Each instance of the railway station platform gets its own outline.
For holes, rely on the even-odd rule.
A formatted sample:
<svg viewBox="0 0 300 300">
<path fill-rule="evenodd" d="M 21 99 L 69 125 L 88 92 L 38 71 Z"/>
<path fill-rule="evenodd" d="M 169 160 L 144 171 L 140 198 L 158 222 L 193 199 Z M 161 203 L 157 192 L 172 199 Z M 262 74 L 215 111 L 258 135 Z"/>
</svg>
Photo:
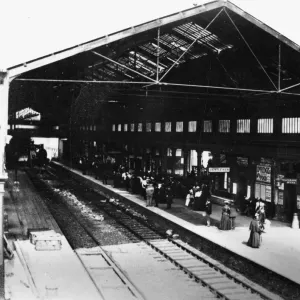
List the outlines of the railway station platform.
<svg viewBox="0 0 300 300">
<path fill-rule="evenodd" d="M 76 254 L 73 250 L 64 236 L 61 236 L 61 250 L 49 250 L 37 251 L 28 238 L 28 229 L 38 230 L 47 229 L 53 230 L 57 233 L 62 234 L 60 229 L 50 213 L 46 205 L 35 189 L 25 172 L 19 170 L 18 174 L 19 188 L 14 184 L 14 176 L 12 172 L 9 172 L 9 178 L 6 184 L 6 191 L 4 199 L 4 210 L 8 215 L 8 221 L 5 227 L 5 232 L 10 248 L 13 250 L 14 256 L 11 260 L 5 259 L 5 299 L 15 300 L 54 299 L 102 299 L 97 289 Z"/>
<path fill-rule="evenodd" d="M 82 180 L 88 182 L 93 188 L 98 190 L 104 196 L 121 200 L 125 198 L 130 202 L 145 208 L 173 223 L 222 247 L 286 278 L 297 284 L 300 284 L 300 230 L 292 229 L 288 224 L 271 220 L 271 225 L 266 227 L 265 231 L 262 235 L 262 246 L 257 250 L 246 245 L 249 237 L 249 226 L 251 218 L 238 214 L 236 220 L 236 225 L 235 230 L 225 231 L 218 230 L 218 225 L 221 218 L 221 206 L 213 204 L 213 211 L 211 217 L 211 227 L 206 227 L 206 219 L 201 212 L 193 211 L 185 206 L 185 199 L 175 199 L 171 209 L 167 210 L 165 204 L 161 204 L 160 207 L 146 207 L 146 202 L 141 196 L 132 194 L 121 188 L 114 188 L 111 184 L 105 185 L 100 181 L 89 175 L 83 175 L 82 172 L 55 161 L 54 164 L 63 168 Z"/>
</svg>

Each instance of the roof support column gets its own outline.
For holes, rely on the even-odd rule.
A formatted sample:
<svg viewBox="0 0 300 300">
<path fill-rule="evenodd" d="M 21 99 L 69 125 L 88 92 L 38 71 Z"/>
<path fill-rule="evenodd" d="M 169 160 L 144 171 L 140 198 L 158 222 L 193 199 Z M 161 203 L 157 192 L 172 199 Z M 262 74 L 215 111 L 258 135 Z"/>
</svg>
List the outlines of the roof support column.
<svg viewBox="0 0 300 300">
<path fill-rule="evenodd" d="M 279 43 L 278 48 L 278 91 L 280 91 L 281 85 L 280 87 L 281 83 L 281 43 Z"/>
<path fill-rule="evenodd" d="M 7 179 L 7 174 L 5 171 L 5 149 L 7 132 L 8 116 L 8 104 L 9 86 L 9 82 L 8 73 L 0 71 L 0 132 L 0 299 L 4 299 L 4 293 L 5 295 L 4 286 L 4 268 L 3 245 L 3 233 L 4 235 L 3 226 L 3 214 L 4 192 L 5 194 L 4 186 Z"/>
</svg>

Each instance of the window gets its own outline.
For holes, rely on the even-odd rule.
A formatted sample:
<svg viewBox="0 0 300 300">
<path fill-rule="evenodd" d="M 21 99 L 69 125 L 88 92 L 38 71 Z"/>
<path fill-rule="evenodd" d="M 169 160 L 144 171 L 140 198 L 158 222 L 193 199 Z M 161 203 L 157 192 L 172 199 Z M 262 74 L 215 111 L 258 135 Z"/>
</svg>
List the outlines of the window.
<svg viewBox="0 0 300 300">
<path fill-rule="evenodd" d="M 175 156 L 177 157 L 181 157 L 182 155 L 182 149 L 176 149 L 176 153 Z"/>
<path fill-rule="evenodd" d="M 282 133 L 300 133 L 300 118 L 283 118 L 282 121 Z"/>
<path fill-rule="evenodd" d="M 90 125 L 90 131 L 93 131 L 93 127 L 94 126 Z"/>
<path fill-rule="evenodd" d="M 124 124 L 124 132 L 127 132 L 128 130 L 128 124 Z"/>
<path fill-rule="evenodd" d="M 112 131 L 116 131 L 115 130 L 116 125 L 114 123 L 112 126 Z"/>
<path fill-rule="evenodd" d="M 237 121 L 237 133 L 250 133 L 250 119 L 240 119 L 238 120 Z"/>
<path fill-rule="evenodd" d="M 133 123 L 132 122 L 130 128 L 132 133 L 133 132 L 135 131 L 135 124 Z"/>
<path fill-rule="evenodd" d="M 191 132 L 196 132 L 197 126 L 197 121 L 189 121 L 188 127 L 188 131 Z"/>
<path fill-rule="evenodd" d="M 273 133 L 273 119 L 269 118 L 271 119 L 258 119 L 257 122 L 257 132 L 260 133 Z"/>
<path fill-rule="evenodd" d="M 160 132 L 161 130 L 161 124 L 162 123 L 158 122 L 156 123 L 155 124 L 155 132 Z"/>
<path fill-rule="evenodd" d="M 176 132 L 183 132 L 183 122 L 176 122 Z"/>
<path fill-rule="evenodd" d="M 94 129 L 95 132 L 96 130 L 96 126 L 95 124 L 93 129 Z"/>
<path fill-rule="evenodd" d="M 120 124 L 118 124 L 118 131 L 120 132 L 122 129 L 122 125 Z"/>
<path fill-rule="evenodd" d="M 171 132 L 171 122 L 165 122 L 165 132 Z"/>
<path fill-rule="evenodd" d="M 229 133 L 230 131 L 230 120 L 219 120 L 219 132 L 224 133 Z"/>
<path fill-rule="evenodd" d="M 142 123 L 138 123 L 138 132 L 142 132 Z"/>
<path fill-rule="evenodd" d="M 203 128 L 203 132 L 212 132 L 212 120 L 205 120 L 203 126 L 204 124 Z"/>
<path fill-rule="evenodd" d="M 151 132 L 151 123 L 146 123 L 146 132 Z"/>
<path fill-rule="evenodd" d="M 172 150 L 171 148 L 167 148 L 167 156 L 169 156 L 169 157 L 173 155 Z"/>
</svg>

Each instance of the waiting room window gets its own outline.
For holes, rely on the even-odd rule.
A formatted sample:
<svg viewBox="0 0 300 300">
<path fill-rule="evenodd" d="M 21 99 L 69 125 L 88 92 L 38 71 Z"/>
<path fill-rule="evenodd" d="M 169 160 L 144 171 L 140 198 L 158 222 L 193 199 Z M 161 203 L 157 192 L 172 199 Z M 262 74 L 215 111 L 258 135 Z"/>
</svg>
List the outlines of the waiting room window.
<svg viewBox="0 0 300 300">
<path fill-rule="evenodd" d="M 112 126 L 112 131 L 115 131 L 116 127 L 116 125 L 114 123 Z"/>
<path fill-rule="evenodd" d="M 191 132 L 196 132 L 197 126 L 197 121 L 189 121 L 188 126 L 188 131 Z"/>
<path fill-rule="evenodd" d="M 165 122 L 165 132 L 171 132 L 171 122 Z"/>
<path fill-rule="evenodd" d="M 282 121 L 282 133 L 300 133 L 300 118 L 283 118 Z"/>
<path fill-rule="evenodd" d="M 133 123 L 132 122 L 130 128 L 132 133 L 133 132 L 135 131 L 135 124 Z"/>
<path fill-rule="evenodd" d="M 122 129 L 122 125 L 120 124 L 118 124 L 118 131 L 120 132 Z"/>
<path fill-rule="evenodd" d="M 155 132 L 161 132 L 161 124 L 162 123 L 159 122 L 155 123 Z"/>
<path fill-rule="evenodd" d="M 257 132 L 260 133 L 273 133 L 273 119 L 271 118 L 267 119 L 258 119 L 257 122 Z"/>
<path fill-rule="evenodd" d="M 171 148 L 167 148 L 167 156 L 171 157 L 173 154 L 173 153 Z"/>
<path fill-rule="evenodd" d="M 176 132 L 183 132 L 183 122 L 176 122 Z"/>
<path fill-rule="evenodd" d="M 219 120 L 219 132 L 224 133 L 229 133 L 230 131 L 230 120 Z"/>
<path fill-rule="evenodd" d="M 203 124 L 204 125 L 203 128 L 203 132 L 212 132 L 212 120 L 205 120 Z"/>
<path fill-rule="evenodd" d="M 138 123 L 138 132 L 142 132 L 142 123 Z"/>
<path fill-rule="evenodd" d="M 151 123 L 146 123 L 146 132 L 151 132 Z"/>
<path fill-rule="evenodd" d="M 237 122 L 237 133 L 250 133 L 250 119 L 238 119 Z"/>
<path fill-rule="evenodd" d="M 176 157 L 181 157 L 182 155 L 182 149 L 176 149 L 176 155 L 175 153 Z"/>
<path fill-rule="evenodd" d="M 124 124 L 124 132 L 127 132 L 128 130 L 128 124 Z"/>
</svg>

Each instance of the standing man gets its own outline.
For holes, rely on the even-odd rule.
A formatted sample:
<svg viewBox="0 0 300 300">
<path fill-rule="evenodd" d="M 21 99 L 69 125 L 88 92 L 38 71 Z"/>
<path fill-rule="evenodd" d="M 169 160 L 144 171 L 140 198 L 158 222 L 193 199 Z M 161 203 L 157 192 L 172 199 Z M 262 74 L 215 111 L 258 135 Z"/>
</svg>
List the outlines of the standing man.
<svg viewBox="0 0 300 300">
<path fill-rule="evenodd" d="M 149 181 L 147 184 L 146 189 L 146 198 L 147 202 L 146 203 L 146 207 L 151 206 L 152 206 L 152 203 L 154 191 L 154 187 L 152 183 L 152 182 Z"/>
<path fill-rule="evenodd" d="M 210 197 L 208 197 L 206 203 L 205 202 L 205 207 L 207 222 L 207 226 L 210 227 L 210 216 L 212 212 L 212 204 L 210 200 Z"/>
</svg>

